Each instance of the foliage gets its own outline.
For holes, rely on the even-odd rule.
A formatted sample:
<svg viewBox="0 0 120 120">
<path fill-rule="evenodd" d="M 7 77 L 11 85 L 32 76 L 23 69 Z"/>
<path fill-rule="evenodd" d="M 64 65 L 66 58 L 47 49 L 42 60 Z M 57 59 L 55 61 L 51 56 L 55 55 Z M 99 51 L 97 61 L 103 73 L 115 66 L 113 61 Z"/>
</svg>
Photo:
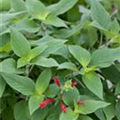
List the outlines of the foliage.
<svg viewBox="0 0 120 120">
<path fill-rule="evenodd" d="M 0 22 L 0 45 L 0 119 L 3 120 L 120 120 L 120 113 L 119 115 L 120 107 L 120 0 L 0 0 L 0 17 L 2 18 Z"/>
</svg>

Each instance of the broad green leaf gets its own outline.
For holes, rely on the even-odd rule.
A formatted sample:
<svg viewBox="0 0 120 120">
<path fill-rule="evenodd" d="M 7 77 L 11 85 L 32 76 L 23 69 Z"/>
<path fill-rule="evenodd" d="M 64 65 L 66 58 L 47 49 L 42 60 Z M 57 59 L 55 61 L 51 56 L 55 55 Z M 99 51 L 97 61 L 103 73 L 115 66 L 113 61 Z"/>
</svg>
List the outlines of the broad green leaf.
<svg viewBox="0 0 120 120">
<path fill-rule="evenodd" d="M 112 104 L 110 105 L 105 108 L 103 108 L 103 110 L 107 120 L 112 120 L 115 116 L 115 106 Z"/>
<path fill-rule="evenodd" d="M 40 94 L 44 93 L 46 89 L 47 89 L 51 79 L 51 74 L 52 74 L 50 69 L 47 69 L 43 71 L 38 77 L 36 83 L 36 91 Z"/>
<path fill-rule="evenodd" d="M 100 110 L 99 108 L 96 112 L 95 110 L 95 115 L 101 120 L 106 120 L 106 117 L 104 113 L 102 107 Z"/>
<path fill-rule="evenodd" d="M 12 49 L 11 48 L 10 42 L 6 43 L 5 45 L 1 46 L 0 47 L 0 52 L 5 52 L 9 53 Z"/>
<path fill-rule="evenodd" d="M 46 107 L 43 109 L 39 109 L 34 112 L 31 117 L 31 120 L 44 120 L 44 119 L 48 112 L 48 108 Z"/>
<path fill-rule="evenodd" d="M 21 11 L 26 10 L 25 2 L 22 0 L 11 0 L 11 7 L 16 11 Z"/>
<path fill-rule="evenodd" d="M 48 97 L 51 98 L 56 97 L 54 96 L 58 95 L 58 93 L 60 90 L 60 89 L 56 84 L 53 84 L 49 85 L 49 86 L 46 90 L 44 94 Z"/>
<path fill-rule="evenodd" d="M 75 112 L 70 108 L 67 108 L 67 112 L 66 113 L 62 112 L 60 116 L 59 120 L 77 120 L 77 119 L 79 115 L 77 113 L 73 113 Z"/>
<path fill-rule="evenodd" d="M 91 24 L 91 26 L 99 29 L 103 31 L 106 31 L 106 29 L 101 26 L 98 22 L 94 21 L 92 22 L 91 22 L 90 26 Z"/>
<path fill-rule="evenodd" d="M 120 64 L 116 64 L 115 66 L 118 71 L 120 72 Z"/>
<path fill-rule="evenodd" d="M 32 95 L 35 91 L 35 84 L 34 83 L 30 78 L 26 77 L 13 74 L 5 73 L 1 73 L 2 76 L 8 85 L 12 86 L 11 87 L 24 95 Z"/>
<path fill-rule="evenodd" d="M 27 12 L 25 11 L 21 11 L 19 12 L 11 13 L 5 12 L 7 13 L 2 13 L 0 14 L 0 18 L 2 18 L 0 22 L 3 23 L 5 23 L 1 25 L 5 25 L 9 23 L 10 21 L 11 20 L 16 17 L 16 16 L 21 15 Z M 2 32 L 3 32 L 3 31 L 2 30 Z"/>
<path fill-rule="evenodd" d="M 57 114 L 52 114 L 46 119 L 49 120 L 58 120 L 59 119 L 59 115 Z"/>
<path fill-rule="evenodd" d="M 1 11 L 6 11 L 10 9 L 10 5 L 11 1 L 9 0 L 0 0 L 0 5 L 1 3 L 0 10 Z"/>
<path fill-rule="evenodd" d="M 76 22 L 80 20 L 80 16 L 81 16 L 80 10 L 78 6 L 78 4 L 75 4 L 67 13 L 67 20 L 71 22 Z M 71 17 L 71 15 L 72 15 L 72 16 Z"/>
<path fill-rule="evenodd" d="M 74 105 L 74 102 L 79 100 L 80 99 L 80 95 L 78 90 L 74 87 L 72 88 L 74 89 L 67 91 L 65 91 L 62 98 L 63 98 L 64 103 L 67 105 Z"/>
<path fill-rule="evenodd" d="M 8 107 L 5 108 L 2 112 L 1 116 L 3 120 L 9 120 L 7 119 L 12 120 L 14 119 L 13 113 L 13 109 L 12 108 L 8 106 Z M 6 116 L 6 114 L 7 114 L 7 115 Z"/>
<path fill-rule="evenodd" d="M 44 52 L 47 47 L 48 46 L 39 46 L 37 47 L 36 47 L 31 50 L 30 51 L 28 54 L 27 58 L 28 60 L 29 61 L 41 54 L 43 52 Z"/>
<path fill-rule="evenodd" d="M 0 115 L 3 111 L 4 109 L 5 111 L 6 105 L 6 104 L 4 100 L 5 99 L 0 99 Z"/>
<path fill-rule="evenodd" d="M 82 28 L 83 26 L 80 24 L 78 24 L 74 26 L 70 29 L 69 28 L 67 29 L 61 29 L 57 31 L 56 32 L 55 37 L 59 38 L 66 39 L 74 35 L 79 32 Z"/>
<path fill-rule="evenodd" d="M 17 64 L 17 68 L 23 67 L 24 66 L 28 64 L 29 64 L 29 62 L 27 58 L 23 57 L 22 57 L 18 59 Z"/>
<path fill-rule="evenodd" d="M 29 54 L 30 49 L 30 45 L 26 38 L 19 32 L 16 30 L 12 28 L 11 29 L 11 44 L 12 48 L 16 55 L 20 56 L 18 57 L 23 57 L 27 56 L 28 52 Z"/>
<path fill-rule="evenodd" d="M 29 104 L 30 115 L 31 115 L 39 108 L 39 104 L 44 100 L 44 96 L 42 95 L 32 95 L 29 100 L 28 106 Z"/>
<path fill-rule="evenodd" d="M 48 10 L 52 12 L 51 13 L 55 15 L 59 15 L 64 13 L 70 9 L 76 4 L 78 0 L 59 0 L 61 1 L 57 3 L 47 7 Z"/>
<path fill-rule="evenodd" d="M 91 11 L 91 15 L 92 19 L 102 26 L 102 27 L 107 29 L 108 25 L 111 23 L 111 19 L 110 16 L 103 6 L 96 0 L 92 1 Z"/>
<path fill-rule="evenodd" d="M 53 54 L 58 55 L 59 55 L 66 59 L 68 59 L 72 56 L 69 54 L 68 46 L 66 45 L 61 45 L 61 47 Z"/>
<path fill-rule="evenodd" d="M 49 36 L 44 36 L 46 37 L 40 38 L 40 39 L 36 41 L 32 41 L 31 43 L 34 47 L 34 45 L 37 46 L 47 46 L 47 49 L 41 54 L 44 56 L 50 56 L 48 55 L 53 54 L 57 51 L 63 46 L 66 41 L 67 43 L 67 40 L 63 39 L 57 39 L 53 37 Z"/>
<path fill-rule="evenodd" d="M 56 27 L 67 27 L 63 20 L 59 18 L 56 16 L 52 15 L 48 15 L 48 16 L 44 22 L 47 24 L 52 25 Z"/>
<path fill-rule="evenodd" d="M 24 19 L 25 20 L 20 20 L 20 21 L 12 25 L 13 29 L 14 27 L 15 29 L 20 31 L 21 30 L 28 31 L 26 32 L 34 33 L 38 31 L 39 31 L 40 27 L 39 24 L 38 24 L 32 20 Z"/>
<path fill-rule="evenodd" d="M 5 90 L 6 84 L 6 83 L 2 77 L 0 75 L 0 98 L 1 98 Z"/>
<path fill-rule="evenodd" d="M 85 49 L 80 46 L 74 45 L 76 46 L 70 46 L 69 49 L 70 53 L 73 55 L 76 60 L 78 60 L 80 64 L 84 67 L 86 67 L 89 63 L 91 59 L 91 56 L 89 52 Z"/>
<path fill-rule="evenodd" d="M 28 111 L 28 107 L 26 101 L 22 101 L 24 100 L 20 101 L 19 102 L 15 104 L 14 110 L 14 114 L 15 120 L 29 120 Z"/>
<path fill-rule="evenodd" d="M 119 60 L 120 58 L 120 47 L 112 49 L 109 48 L 99 49 L 93 52 L 92 56 L 91 65 L 97 66 L 100 67 L 107 67 L 111 65 L 115 60 Z"/>
<path fill-rule="evenodd" d="M 49 58 L 41 57 L 42 56 L 38 57 L 32 60 L 31 63 L 36 65 L 44 67 L 49 67 L 47 68 L 52 67 L 57 67 L 58 65 L 58 64 L 53 58 Z"/>
<path fill-rule="evenodd" d="M 79 105 L 75 104 L 75 113 L 88 114 L 95 112 L 97 109 L 104 108 L 108 106 L 110 104 L 102 101 L 88 100 L 86 100 L 85 103 L 85 105 Z"/>
<path fill-rule="evenodd" d="M 89 72 L 85 74 L 84 74 L 82 78 L 83 81 L 87 88 L 97 96 L 101 99 L 103 99 L 103 88 L 102 83 L 99 76 L 94 72 Z"/>
<path fill-rule="evenodd" d="M 76 68 L 75 64 L 69 62 L 65 62 L 63 63 L 58 66 L 58 69 L 68 69 L 74 71 L 78 71 L 77 66 Z"/>
<path fill-rule="evenodd" d="M 119 99 L 116 105 L 116 116 L 118 120 L 120 120 L 120 112 L 119 114 L 120 110 L 120 101 Z"/>
<path fill-rule="evenodd" d="M 86 33 L 85 44 L 86 44 L 91 47 L 97 42 L 98 38 L 97 29 L 92 27 L 90 27 L 86 29 L 83 34 L 85 35 Z"/>
<path fill-rule="evenodd" d="M 93 119 L 87 116 L 80 115 L 78 119 L 76 120 L 93 120 Z"/>
<path fill-rule="evenodd" d="M 45 20 L 49 13 L 49 11 L 47 10 L 42 2 L 37 0 L 27 0 L 26 3 L 27 8 L 29 12 L 33 17 L 38 19 L 41 20 Z"/>
<path fill-rule="evenodd" d="M 0 63 L 0 72 L 9 73 L 15 73 L 19 74 L 24 73 L 24 70 L 22 69 L 17 69 L 17 65 L 16 61 L 12 58 L 7 58 L 9 59 L 6 59 Z"/>
<path fill-rule="evenodd" d="M 36 47 L 29 51 L 28 55 L 25 57 L 19 58 L 17 62 L 17 68 L 19 68 L 25 66 L 26 64 L 30 64 L 30 61 L 34 58 L 40 55 L 47 47 L 48 46 L 38 46 L 40 47 Z"/>
<path fill-rule="evenodd" d="M 115 91 L 115 93 L 116 95 L 120 93 L 120 80 L 117 84 Z"/>
<path fill-rule="evenodd" d="M 113 64 L 112 66 L 105 68 L 101 69 L 102 73 L 105 78 L 109 80 L 113 83 L 117 84 L 118 83 L 120 79 L 119 80 L 120 76 L 120 71 L 118 70 L 117 69 Z M 111 73 L 112 73 L 112 74 L 111 75 Z"/>
<path fill-rule="evenodd" d="M 116 18 L 110 23 L 109 28 L 109 30 L 116 33 L 119 33 L 120 29 L 120 26 Z"/>
</svg>

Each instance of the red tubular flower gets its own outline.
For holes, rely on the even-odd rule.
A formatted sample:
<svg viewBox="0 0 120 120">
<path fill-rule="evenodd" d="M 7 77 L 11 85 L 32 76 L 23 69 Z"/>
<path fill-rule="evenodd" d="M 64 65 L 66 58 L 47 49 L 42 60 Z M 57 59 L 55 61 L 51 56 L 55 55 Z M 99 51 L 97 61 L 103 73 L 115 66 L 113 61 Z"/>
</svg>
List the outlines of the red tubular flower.
<svg viewBox="0 0 120 120">
<path fill-rule="evenodd" d="M 85 105 L 86 104 L 85 101 L 81 100 L 77 101 L 77 104 L 80 105 Z"/>
<path fill-rule="evenodd" d="M 51 99 L 48 99 L 40 103 L 39 107 L 42 108 L 43 108 L 49 104 L 50 103 L 54 101 L 54 98 L 49 98 Z"/>
<path fill-rule="evenodd" d="M 53 79 L 58 86 L 60 87 L 61 85 L 59 79 L 57 77 L 53 77 Z"/>
<path fill-rule="evenodd" d="M 77 85 L 77 82 L 76 81 L 72 81 L 71 87 L 72 86 L 73 87 Z"/>
<path fill-rule="evenodd" d="M 67 109 L 65 105 L 61 102 L 60 104 L 61 108 L 62 111 L 66 113 L 67 111 Z"/>
</svg>

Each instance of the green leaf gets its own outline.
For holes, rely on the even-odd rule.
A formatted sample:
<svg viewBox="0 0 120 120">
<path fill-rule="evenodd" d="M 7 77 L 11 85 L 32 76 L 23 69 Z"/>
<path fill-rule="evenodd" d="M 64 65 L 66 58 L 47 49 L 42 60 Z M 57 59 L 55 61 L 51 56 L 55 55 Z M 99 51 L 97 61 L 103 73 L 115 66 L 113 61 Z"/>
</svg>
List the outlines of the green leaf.
<svg viewBox="0 0 120 120">
<path fill-rule="evenodd" d="M 59 115 L 57 114 L 52 114 L 46 119 L 49 120 L 58 120 L 59 119 Z"/>
<path fill-rule="evenodd" d="M 44 120 L 44 119 L 48 112 L 48 108 L 46 107 L 43 109 L 39 109 L 34 112 L 31 117 L 31 120 Z"/>
<path fill-rule="evenodd" d="M 17 68 L 19 68 L 25 66 L 26 64 L 30 64 L 30 61 L 34 58 L 40 55 L 47 47 L 48 46 L 38 46 L 40 47 L 36 47 L 31 50 L 30 51 L 26 57 L 21 57 L 23 58 L 18 59 L 17 64 Z"/>
<path fill-rule="evenodd" d="M 32 95 L 29 100 L 29 104 L 28 102 L 29 106 L 30 114 L 31 115 L 39 108 L 39 104 L 44 100 L 44 96 L 42 95 Z"/>
<path fill-rule="evenodd" d="M 11 0 L 11 7 L 16 11 L 21 11 L 26 10 L 25 3 L 23 0 Z"/>
<path fill-rule="evenodd" d="M 55 37 L 59 38 L 66 39 L 74 35 L 79 32 L 82 28 L 83 26 L 80 24 L 78 24 L 74 26 L 70 29 L 69 28 L 67 29 L 61 29 L 57 31 L 56 32 Z"/>
<path fill-rule="evenodd" d="M 117 69 L 113 64 L 112 66 L 105 68 L 101 69 L 102 73 L 105 78 L 109 80 L 113 83 L 117 84 L 118 83 L 120 79 L 119 80 L 120 76 L 120 71 L 118 70 Z M 112 74 L 111 75 L 111 73 L 112 73 Z"/>
<path fill-rule="evenodd" d="M 42 56 L 38 57 L 32 60 L 31 63 L 36 65 L 44 67 L 49 67 L 47 68 L 52 67 L 57 67 L 58 65 L 58 64 L 53 58 L 49 58 L 41 57 Z"/>
<path fill-rule="evenodd" d="M 41 73 L 37 79 L 36 84 L 36 91 L 40 94 L 44 93 L 46 89 L 47 89 L 51 79 L 51 74 L 52 74 L 50 69 L 47 69 L 45 70 Z"/>
<path fill-rule="evenodd" d="M 38 25 L 35 21 L 27 19 L 24 19 L 12 25 L 13 29 L 14 27 L 15 29 L 20 31 L 21 30 L 28 31 L 26 32 L 34 33 L 38 31 L 39 31 L 40 28 L 39 23 Z"/>
<path fill-rule="evenodd" d="M 78 90 L 74 87 L 72 88 L 74 89 L 67 91 L 65 91 L 62 98 L 63 98 L 64 103 L 67 105 L 74 105 L 74 102 L 79 100 L 80 99 L 80 95 Z"/>
<path fill-rule="evenodd" d="M 31 60 L 39 55 L 46 50 L 47 46 L 39 46 L 34 48 L 29 52 L 27 57 L 28 61 L 32 61 Z"/>
<path fill-rule="evenodd" d="M 19 74 L 24 73 L 24 70 L 22 69 L 17 69 L 17 65 L 16 61 L 12 58 L 7 58 L 9 59 L 6 59 L 0 63 L 0 72 L 9 73 L 15 73 Z"/>
<path fill-rule="evenodd" d="M 1 73 L 2 77 L 4 78 L 8 85 L 12 86 L 11 87 L 24 95 L 32 95 L 35 91 L 35 84 L 34 83 L 30 78 L 17 75 L 13 74 L 5 73 Z"/>
<path fill-rule="evenodd" d="M 68 69 L 74 71 L 78 71 L 77 66 L 76 68 L 75 64 L 69 62 L 65 62 L 63 63 L 58 66 L 58 69 Z"/>
<path fill-rule="evenodd" d="M 64 13 L 70 9 L 76 4 L 78 0 L 59 0 L 61 1 L 57 3 L 47 7 L 48 10 L 52 12 L 51 13 L 55 15 L 59 15 Z"/>
<path fill-rule="evenodd" d="M 120 29 L 120 26 L 116 18 L 111 22 L 111 24 L 109 26 L 109 30 L 116 33 L 119 33 Z"/>
<path fill-rule="evenodd" d="M 12 48 L 16 55 L 20 56 L 18 57 L 23 57 L 27 56 L 28 52 L 29 54 L 30 49 L 30 45 L 26 38 L 19 32 L 16 30 L 12 28 L 11 29 L 11 44 Z"/>
<path fill-rule="evenodd" d="M 7 0 L 0 0 L 1 8 L 0 6 L 0 11 L 6 11 L 10 9 L 10 5 L 11 1 Z"/>
<path fill-rule="evenodd" d="M 29 64 L 29 62 L 27 58 L 23 57 L 22 57 L 18 59 L 17 64 L 17 68 L 23 67 L 24 66 L 28 64 Z"/>
<path fill-rule="evenodd" d="M 27 0 L 26 3 L 27 8 L 29 12 L 33 17 L 38 19 L 41 20 L 45 20 L 49 13 L 49 11 L 45 8 L 44 4 L 40 1 L 34 0 Z"/>
<path fill-rule="evenodd" d="M 21 101 L 17 103 L 16 102 L 14 109 L 14 114 L 15 120 L 29 120 L 28 111 L 28 107 L 26 101 Z"/>
<path fill-rule="evenodd" d="M 76 120 L 93 120 L 93 119 L 87 116 L 80 115 L 78 119 Z"/>
<path fill-rule="evenodd" d="M 74 113 L 74 112 L 71 108 L 67 108 L 67 112 L 66 113 L 62 112 L 60 116 L 59 120 L 77 120 L 78 116 L 78 114 Z"/>
<path fill-rule="evenodd" d="M 61 47 L 53 54 L 58 55 L 59 55 L 66 59 L 69 59 L 71 55 L 69 53 L 68 46 L 66 45 L 61 45 Z"/>
<path fill-rule="evenodd" d="M 49 15 L 44 22 L 47 24 L 52 25 L 56 27 L 67 27 L 63 20 L 59 18 L 58 17 L 53 15 Z"/>
<path fill-rule="evenodd" d="M 10 20 L 11 20 L 15 17 L 19 15 L 21 15 L 27 12 L 25 11 L 19 11 L 21 12 L 8 13 L 8 12 L 0 14 L 0 19 L 2 17 L 1 21 L 0 22 L 5 24 L 1 24 L 4 25 L 8 24 Z M 2 32 L 3 32 L 3 31 L 2 30 Z"/>
<path fill-rule="evenodd" d="M 101 27 L 102 25 L 102 27 L 107 29 L 108 25 L 111 23 L 111 19 L 110 16 L 103 6 L 96 0 L 94 0 L 93 2 L 92 0 L 91 12 L 91 16 L 93 20 L 97 22 Z"/>
<path fill-rule="evenodd" d="M 85 49 L 79 46 L 75 45 L 74 46 L 70 46 L 69 49 L 70 53 L 74 56 L 74 59 L 75 57 L 77 61 L 78 60 L 80 64 L 84 67 L 86 67 L 89 63 L 91 59 L 91 56 L 89 52 Z"/>
<path fill-rule="evenodd" d="M 7 119 L 12 120 L 14 119 L 13 114 L 13 109 L 10 107 L 6 107 L 2 112 L 1 116 L 3 120 L 9 120 Z M 6 116 L 6 114 L 7 114 L 7 115 Z"/>
<path fill-rule="evenodd" d="M 84 74 L 82 78 L 83 81 L 87 88 L 97 96 L 101 99 L 103 99 L 103 88 L 102 83 L 99 76 L 94 72 L 89 72 L 85 74 Z"/>
<path fill-rule="evenodd" d="M 96 112 L 95 110 L 95 115 L 101 120 L 106 120 L 106 117 L 104 113 L 102 107 L 100 110 L 99 108 Z"/>
<path fill-rule="evenodd" d="M 49 86 L 46 90 L 44 94 L 48 97 L 51 98 L 55 97 L 58 93 L 60 90 L 60 89 L 56 84 L 53 84 L 49 85 Z"/>
<path fill-rule="evenodd" d="M 67 43 L 67 40 L 61 39 L 57 39 L 53 37 L 49 36 L 44 36 L 46 37 L 40 38 L 40 39 L 36 41 L 32 41 L 32 45 L 39 46 L 47 46 L 47 49 L 41 54 L 44 56 L 50 56 L 48 55 L 53 54 L 61 48 L 63 47 L 61 46 L 63 46 L 66 41 Z"/>
<path fill-rule="evenodd" d="M 120 80 L 117 84 L 115 91 L 115 95 L 116 95 L 120 93 Z"/>
<path fill-rule="evenodd" d="M 88 100 L 86 100 L 85 103 L 85 105 L 79 105 L 75 104 L 75 113 L 88 114 L 95 112 L 97 109 L 103 108 L 109 105 L 110 104 L 102 101 Z"/>
<path fill-rule="evenodd" d="M 112 104 L 103 109 L 105 115 L 107 120 L 112 120 L 115 116 L 115 106 Z"/>
<path fill-rule="evenodd" d="M 120 110 L 120 101 L 119 99 L 116 105 L 116 116 L 118 120 L 120 120 L 120 112 L 119 114 Z"/>
<path fill-rule="evenodd" d="M 5 90 L 6 84 L 6 83 L 2 77 L 0 75 L 0 98 L 1 98 Z"/>
<path fill-rule="evenodd" d="M 94 52 L 93 52 L 92 56 L 91 65 L 97 66 L 100 67 L 107 67 L 111 65 L 114 61 L 120 59 L 120 47 L 117 48 L 111 49 L 107 48 L 101 49 L 99 49 Z"/>
</svg>

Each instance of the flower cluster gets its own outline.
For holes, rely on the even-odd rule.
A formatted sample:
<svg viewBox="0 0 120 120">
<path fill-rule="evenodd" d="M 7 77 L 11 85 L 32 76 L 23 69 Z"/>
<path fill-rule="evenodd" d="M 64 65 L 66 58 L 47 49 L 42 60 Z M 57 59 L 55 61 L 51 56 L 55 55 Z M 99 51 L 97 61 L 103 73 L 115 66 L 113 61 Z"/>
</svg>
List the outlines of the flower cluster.
<svg viewBox="0 0 120 120">
<path fill-rule="evenodd" d="M 53 102 L 55 99 L 56 98 L 50 98 L 46 100 L 42 102 L 41 102 L 39 106 L 41 109 L 45 107 L 49 104 Z M 61 100 L 60 105 L 61 109 L 65 114 L 67 112 L 67 108 L 63 102 Z M 54 76 L 53 75 L 53 79 L 57 86 L 61 87 L 61 84 L 58 78 Z M 84 105 L 85 103 L 86 102 L 81 100 L 76 102 L 78 103 L 76 104 L 80 105 Z M 76 81 L 72 81 L 71 86 L 73 87 L 77 85 L 77 82 Z"/>
</svg>

